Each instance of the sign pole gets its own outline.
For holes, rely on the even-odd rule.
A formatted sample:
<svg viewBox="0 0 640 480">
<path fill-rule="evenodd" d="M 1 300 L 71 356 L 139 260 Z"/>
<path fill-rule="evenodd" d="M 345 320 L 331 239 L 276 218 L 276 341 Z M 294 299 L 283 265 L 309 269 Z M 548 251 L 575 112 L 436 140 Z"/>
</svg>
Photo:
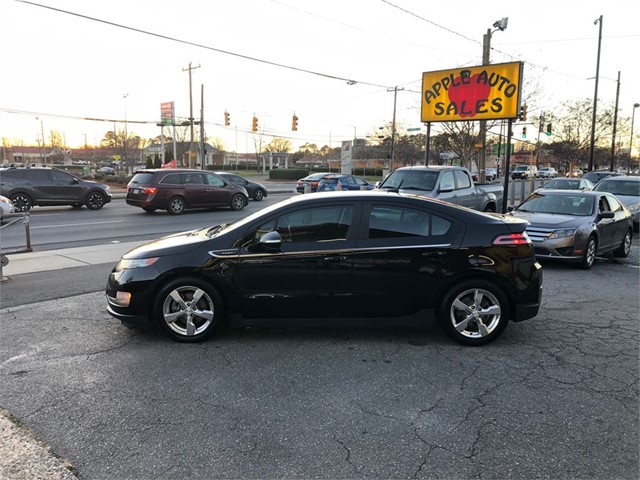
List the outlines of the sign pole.
<svg viewBox="0 0 640 480">
<path fill-rule="evenodd" d="M 427 128 L 426 132 L 425 149 L 425 166 L 429 166 L 430 148 L 430 138 L 431 126 L 431 122 L 426 122 L 426 126 Z"/>
<path fill-rule="evenodd" d="M 502 209 L 502 213 L 507 213 L 508 190 L 509 186 L 510 164 L 511 149 L 512 127 L 513 119 L 508 119 L 507 134 L 506 156 L 504 174 L 503 202 Z"/>
</svg>

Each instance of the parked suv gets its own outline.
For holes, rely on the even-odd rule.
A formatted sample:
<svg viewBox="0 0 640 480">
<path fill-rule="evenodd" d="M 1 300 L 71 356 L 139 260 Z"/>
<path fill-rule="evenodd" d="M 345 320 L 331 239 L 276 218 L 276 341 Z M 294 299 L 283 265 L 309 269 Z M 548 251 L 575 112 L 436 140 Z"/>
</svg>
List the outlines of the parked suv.
<svg viewBox="0 0 640 480">
<path fill-rule="evenodd" d="M 90 210 L 99 210 L 107 203 L 111 202 L 111 194 L 108 186 L 97 182 L 82 179 L 62 170 L 46 167 L 11 167 L 0 169 L 0 194 L 10 198 L 18 212 L 27 212 L 34 206 L 70 205 L 78 208 L 85 204 Z"/>
<path fill-rule="evenodd" d="M 171 214 L 178 215 L 189 209 L 196 208 L 229 207 L 233 210 L 241 210 L 248 204 L 248 195 L 246 189 L 231 182 L 214 173 L 199 170 L 179 169 L 145 169 L 137 172 L 127 186 L 126 204 L 142 208 L 145 212 L 152 212 L 158 209 L 165 209 Z"/>
<path fill-rule="evenodd" d="M 537 168 L 533 165 L 517 165 L 510 175 L 513 180 L 518 179 L 524 179 L 535 178 L 537 173 Z"/>
</svg>

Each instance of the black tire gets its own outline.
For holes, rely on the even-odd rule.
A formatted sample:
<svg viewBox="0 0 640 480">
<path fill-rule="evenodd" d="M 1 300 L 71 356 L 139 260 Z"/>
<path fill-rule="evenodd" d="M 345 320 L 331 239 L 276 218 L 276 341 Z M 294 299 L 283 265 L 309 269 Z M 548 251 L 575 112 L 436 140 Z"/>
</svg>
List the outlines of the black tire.
<svg viewBox="0 0 640 480">
<path fill-rule="evenodd" d="M 14 205 L 16 212 L 28 212 L 32 208 L 33 204 L 30 196 L 24 193 L 18 193 L 11 195 L 10 199 Z"/>
<path fill-rule="evenodd" d="M 597 241 L 593 235 L 588 238 L 583 256 L 579 264 L 580 268 L 586 270 L 590 269 L 595 261 L 597 250 Z"/>
<path fill-rule="evenodd" d="M 238 211 L 241 210 L 245 207 L 247 202 L 246 201 L 245 197 L 241 194 L 237 194 L 232 197 L 230 204 L 230 208 L 234 211 Z"/>
<path fill-rule="evenodd" d="M 261 189 L 257 189 L 255 193 L 254 192 L 253 200 L 255 201 L 259 201 L 263 200 L 264 196 L 265 196 L 263 191 Z"/>
<path fill-rule="evenodd" d="M 86 205 L 88 209 L 93 210 L 99 210 L 105 205 L 106 201 L 105 195 L 99 192 L 95 191 L 91 192 L 87 195 L 86 201 Z"/>
<path fill-rule="evenodd" d="M 506 328 L 509 318 L 510 306 L 506 296 L 501 289 L 488 281 L 479 279 L 473 279 L 457 284 L 447 293 L 440 306 L 438 313 L 439 319 L 446 333 L 455 341 L 463 345 L 478 346 L 487 344 L 498 338 Z"/>
<path fill-rule="evenodd" d="M 491 203 L 490 203 L 486 205 L 484 211 L 485 212 L 495 213 L 496 212 L 496 208 L 495 204 Z"/>
<path fill-rule="evenodd" d="M 155 212 L 156 209 L 154 208 L 147 207 L 143 208 L 144 211 L 148 213 L 152 213 Z"/>
<path fill-rule="evenodd" d="M 200 342 L 211 335 L 223 324 L 224 310 L 222 299 L 215 289 L 200 279 L 188 277 L 174 280 L 166 284 L 158 293 L 154 301 L 154 318 L 163 332 L 172 339 L 179 342 L 188 343 Z M 196 297 L 195 305 L 192 304 Z"/>
<path fill-rule="evenodd" d="M 620 245 L 617 249 L 613 251 L 613 256 L 620 258 L 625 258 L 629 256 L 631 250 L 632 238 L 632 233 L 631 229 L 628 229 Z"/>
<path fill-rule="evenodd" d="M 183 198 L 178 196 L 170 198 L 167 208 L 168 212 L 173 215 L 178 215 L 183 213 L 185 209 L 185 202 Z"/>
</svg>

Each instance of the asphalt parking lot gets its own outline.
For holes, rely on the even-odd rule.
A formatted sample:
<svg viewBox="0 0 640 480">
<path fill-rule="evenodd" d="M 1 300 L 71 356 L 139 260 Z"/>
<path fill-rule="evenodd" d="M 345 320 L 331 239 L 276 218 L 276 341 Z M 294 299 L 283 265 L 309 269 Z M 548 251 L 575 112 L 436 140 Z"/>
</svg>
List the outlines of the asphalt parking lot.
<svg viewBox="0 0 640 480">
<path fill-rule="evenodd" d="M 175 344 L 153 331 L 129 331 L 106 313 L 102 291 L 1 309 L 0 318 L 3 333 L 0 343 L 0 405 L 73 466 L 80 478 L 481 478 L 638 478 L 639 270 L 636 262 L 618 263 L 602 260 L 589 272 L 562 265 L 545 265 L 545 295 L 539 317 L 510 326 L 498 342 L 478 349 L 456 346 L 437 328 L 295 328 L 288 326 L 228 330 L 219 337 L 198 345 Z"/>
</svg>

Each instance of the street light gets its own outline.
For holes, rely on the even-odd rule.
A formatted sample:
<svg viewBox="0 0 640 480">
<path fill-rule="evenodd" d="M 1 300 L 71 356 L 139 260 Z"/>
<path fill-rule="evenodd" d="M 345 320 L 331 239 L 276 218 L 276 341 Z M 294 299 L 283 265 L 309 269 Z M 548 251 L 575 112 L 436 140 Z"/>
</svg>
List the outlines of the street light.
<svg viewBox="0 0 640 480">
<path fill-rule="evenodd" d="M 635 113 L 636 108 L 640 107 L 640 103 L 634 103 L 632 113 L 631 132 L 629 150 L 629 161 L 627 171 L 627 175 L 631 174 L 630 173 L 630 169 L 632 156 L 633 138 L 634 121 Z"/>
<path fill-rule="evenodd" d="M 128 93 L 124 93 L 126 94 L 123 94 L 124 104 L 125 121 L 124 138 L 124 162 L 125 168 L 128 168 L 127 151 L 127 142 L 128 138 L 127 125 L 127 107 L 126 100 L 128 96 Z M 133 172 L 133 168 L 131 168 L 131 172 Z"/>
<path fill-rule="evenodd" d="M 487 29 L 487 33 L 483 37 L 483 54 L 482 65 L 490 65 L 490 45 L 492 34 L 498 31 L 503 31 L 507 28 L 508 22 L 508 16 L 494 22 L 493 26 L 496 30 Z M 486 155 L 486 144 L 487 120 L 480 120 L 480 134 L 482 146 L 479 161 L 479 176 L 478 180 L 483 184 L 485 181 Z"/>
<path fill-rule="evenodd" d="M 44 154 L 45 144 L 45 140 L 43 126 L 43 121 L 36 116 L 35 118 L 40 121 L 41 127 L 42 144 L 41 147 L 41 154 L 43 166 L 46 166 L 46 159 Z"/>
<path fill-rule="evenodd" d="M 602 30 L 603 16 L 601 15 L 594 21 L 594 25 L 599 23 L 599 35 L 598 44 L 597 61 L 595 81 L 595 87 L 593 107 L 591 136 L 589 160 L 588 170 L 593 172 L 594 160 L 595 132 L 596 124 L 597 103 L 598 87 L 599 78 L 600 58 L 602 35 Z"/>
</svg>

